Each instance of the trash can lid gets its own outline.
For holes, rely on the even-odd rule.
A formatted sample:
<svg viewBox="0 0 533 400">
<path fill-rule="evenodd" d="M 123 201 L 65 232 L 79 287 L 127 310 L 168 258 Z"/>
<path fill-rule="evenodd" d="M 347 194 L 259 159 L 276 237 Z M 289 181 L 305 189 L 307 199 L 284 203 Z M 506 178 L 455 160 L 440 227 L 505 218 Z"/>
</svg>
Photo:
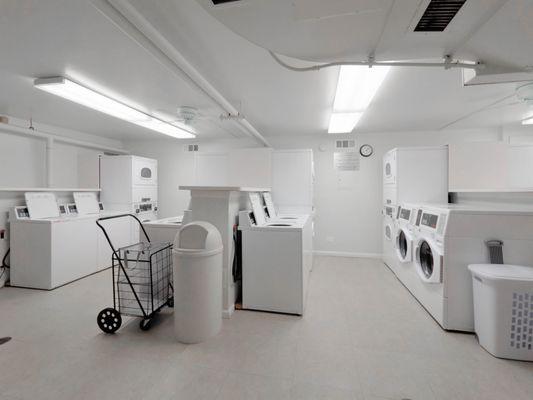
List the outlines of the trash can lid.
<svg viewBox="0 0 533 400">
<path fill-rule="evenodd" d="M 533 281 L 533 267 L 504 264 L 473 264 L 468 266 L 469 270 L 474 274 L 488 279 L 501 280 L 510 280 Z"/>
<path fill-rule="evenodd" d="M 181 253 L 191 253 L 209 255 L 207 254 L 220 252 L 223 248 L 221 235 L 215 226 L 210 223 L 202 221 L 195 221 L 183 226 L 178 232 L 175 238 L 174 245 L 174 251 Z"/>
</svg>

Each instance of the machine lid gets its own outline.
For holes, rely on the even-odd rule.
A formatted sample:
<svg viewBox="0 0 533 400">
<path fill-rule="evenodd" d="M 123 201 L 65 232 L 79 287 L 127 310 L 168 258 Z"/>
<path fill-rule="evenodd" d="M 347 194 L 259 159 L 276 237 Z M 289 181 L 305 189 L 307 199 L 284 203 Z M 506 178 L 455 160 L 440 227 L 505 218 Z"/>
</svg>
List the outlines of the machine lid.
<svg viewBox="0 0 533 400">
<path fill-rule="evenodd" d="M 468 266 L 469 270 L 474 274 L 484 278 L 498 280 L 510 280 L 533 281 L 533 267 L 525 266 L 502 264 L 473 264 Z"/>
<path fill-rule="evenodd" d="M 26 204 L 29 211 L 29 216 L 33 219 L 48 218 L 52 218 L 59 217 L 60 213 L 55 194 L 50 192 L 26 192 L 25 195 Z"/>
</svg>

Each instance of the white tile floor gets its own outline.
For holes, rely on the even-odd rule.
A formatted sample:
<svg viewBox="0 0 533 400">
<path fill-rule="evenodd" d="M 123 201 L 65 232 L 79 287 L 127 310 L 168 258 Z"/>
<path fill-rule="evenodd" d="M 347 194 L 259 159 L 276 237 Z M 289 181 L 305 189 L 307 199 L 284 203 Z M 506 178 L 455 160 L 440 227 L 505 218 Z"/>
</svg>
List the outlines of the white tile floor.
<svg viewBox="0 0 533 400">
<path fill-rule="evenodd" d="M 14 339 L 0 347 L 0 400 L 40 399 L 182 399 L 186 400 L 201 399 L 233 400 L 246 399 L 332 399 L 372 400 L 395 399 L 497 400 L 507 399 L 524 400 L 533 398 L 533 364 L 500 360 L 492 357 L 477 345 L 476 336 L 443 332 L 384 265 L 376 260 L 332 258 L 318 258 L 312 275 L 306 315 L 302 318 L 290 316 L 244 311 L 237 312 L 231 320 L 225 320 L 222 332 L 217 337 L 202 344 L 186 346 L 173 341 L 172 314 L 164 311 L 150 332 L 139 331 L 137 319 L 126 323 L 116 335 L 103 335 L 96 326 L 95 314 L 111 302 L 110 272 L 104 272 L 51 292 L 35 291 L 11 288 L 0 289 L 0 336 L 10 336 Z"/>
</svg>

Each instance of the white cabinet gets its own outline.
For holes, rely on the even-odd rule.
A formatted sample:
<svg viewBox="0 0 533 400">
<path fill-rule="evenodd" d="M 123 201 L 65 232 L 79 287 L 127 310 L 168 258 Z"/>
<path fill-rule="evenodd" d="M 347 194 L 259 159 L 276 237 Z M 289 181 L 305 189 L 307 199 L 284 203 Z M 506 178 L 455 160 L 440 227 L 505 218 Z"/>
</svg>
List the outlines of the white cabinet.
<svg viewBox="0 0 533 400">
<path fill-rule="evenodd" d="M 195 184 L 198 186 L 228 186 L 228 153 L 224 152 L 214 152 L 212 153 L 195 153 Z"/>
<path fill-rule="evenodd" d="M 421 147 L 404 147 L 393 149 L 384 155 L 383 162 L 383 205 L 396 205 L 406 202 L 425 202 L 446 203 L 448 199 L 448 146 L 439 146 Z"/>
<path fill-rule="evenodd" d="M 520 190 L 520 189 L 529 191 L 533 190 L 533 145 L 510 145 L 508 148 L 508 159 L 507 182 L 508 188 L 512 190 Z"/>
<path fill-rule="evenodd" d="M 518 191 L 533 191 L 533 145 L 511 145 L 501 142 L 479 142 L 450 145 L 449 184 L 451 192 L 495 192 Z"/>
<path fill-rule="evenodd" d="M 449 184 L 451 192 L 472 191 L 478 190 L 483 191 L 491 190 L 498 191 L 505 189 L 507 186 L 506 182 L 507 178 L 507 145 L 504 143 L 492 142 L 473 142 L 471 143 L 451 144 L 449 147 Z"/>
</svg>

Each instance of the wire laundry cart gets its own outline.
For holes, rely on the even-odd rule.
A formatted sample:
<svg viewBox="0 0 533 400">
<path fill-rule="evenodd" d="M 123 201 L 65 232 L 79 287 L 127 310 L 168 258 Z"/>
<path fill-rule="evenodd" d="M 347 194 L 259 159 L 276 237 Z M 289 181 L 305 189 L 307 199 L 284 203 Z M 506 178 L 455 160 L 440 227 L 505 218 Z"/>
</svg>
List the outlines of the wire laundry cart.
<svg viewBox="0 0 533 400">
<path fill-rule="evenodd" d="M 122 323 L 122 315 L 141 317 L 140 326 L 142 330 L 150 329 L 154 316 L 166 305 L 170 307 L 174 306 L 172 279 L 172 243 L 157 243 L 151 242 L 140 220 L 134 214 L 123 214 L 100 218 L 95 222 L 102 230 L 112 250 L 113 307 L 109 307 L 100 311 L 97 318 L 98 325 L 104 333 L 114 333 L 119 329 Z M 141 242 L 121 248 L 115 248 L 106 230 L 101 222 L 107 220 L 130 217 L 136 220 L 146 238 L 146 242 Z"/>
</svg>

